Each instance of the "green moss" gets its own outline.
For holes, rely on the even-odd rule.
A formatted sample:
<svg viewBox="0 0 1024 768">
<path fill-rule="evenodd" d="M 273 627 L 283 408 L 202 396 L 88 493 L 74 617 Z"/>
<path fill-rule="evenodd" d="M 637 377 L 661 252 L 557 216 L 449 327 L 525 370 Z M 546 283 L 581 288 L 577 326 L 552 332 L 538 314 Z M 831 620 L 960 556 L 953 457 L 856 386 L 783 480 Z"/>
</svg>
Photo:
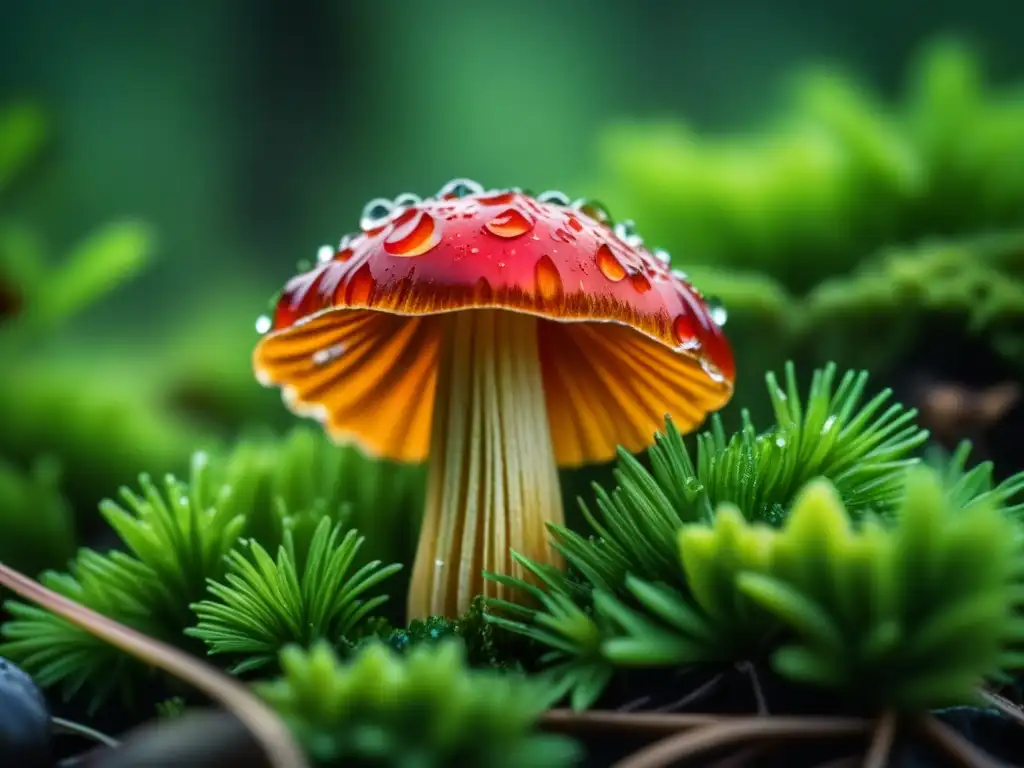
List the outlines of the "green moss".
<svg viewBox="0 0 1024 768">
<path fill-rule="evenodd" d="M 801 399 L 790 367 L 785 389 L 768 376 L 777 425 L 759 436 L 749 424 L 728 440 L 718 424 L 699 438 L 695 462 L 671 424 L 650 453 L 650 471 L 626 453 L 621 456 L 615 491 L 597 490 L 599 514 L 587 513 L 591 537 L 553 525 L 552 544 L 565 555 L 571 574 L 515 557 L 540 580 L 541 586 L 495 574 L 491 578 L 531 594 L 539 607 L 530 608 L 492 599 L 490 621 L 550 649 L 544 659 L 580 709 L 594 704 L 614 678 L 633 667 L 724 666 L 769 658 L 782 676 L 831 688 L 835 694 L 882 707 L 925 708 L 963 701 L 974 685 L 1011 667 L 1024 627 L 1015 616 L 1024 563 L 1018 518 L 1024 505 L 1013 501 L 1024 488 L 1024 473 L 994 487 L 989 466 L 964 473 L 965 452 L 956 455 L 943 478 L 913 474 L 918 461 L 912 452 L 927 437 L 898 406 L 884 407 L 886 393 L 858 408 L 866 378 L 847 374 L 833 391 L 831 368 L 815 374 L 808 398 Z M 941 586 L 959 577 L 963 588 Z M 961 569 L 973 569 L 970 579 L 956 576 Z"/>
<path fill-rule="evenodd" d="M 283 678 L 257 686 L 261 695 L 283 715 L 318 766 L 446 766 L 453 765 L 557 767 L 573 765 L 580 754 L 574 743 L 562 736 L 535 734 L 533 726 L 553 699 L 553 692 L 542 684 L 516 675 L 467 670 L 461 645 L 451 641 L 417 647 L 403 657 L 377 644 L 362 650 L 350 664 L 343 664 L 326 643 L 305 651 L 292 647 L 282 653 Z"/>
<path fill-rule="evenodd" d="M 0 459 L 0 561 L 29 574 L 36 574 L 48 568 L 64 567 L 73 556 L 75 548 L 74 523 L 70 508 L 59 489 L 60 470 L 53 460 L 39 460 L 29 473 L 22 472 Z"/>
</svg>

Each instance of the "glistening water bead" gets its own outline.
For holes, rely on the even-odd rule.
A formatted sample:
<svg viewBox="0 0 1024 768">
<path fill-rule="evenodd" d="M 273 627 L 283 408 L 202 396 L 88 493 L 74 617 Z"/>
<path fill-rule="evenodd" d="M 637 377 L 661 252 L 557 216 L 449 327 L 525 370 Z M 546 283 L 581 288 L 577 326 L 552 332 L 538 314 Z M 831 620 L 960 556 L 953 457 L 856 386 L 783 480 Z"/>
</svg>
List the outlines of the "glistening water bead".
<svg viewBox="0 0 1024 768">
<path fill-rule="evenodd" d="M 728 318 L 728 313 L 723 303 L 718 297 L 708 297 L 706 300 L 711 318 L 719 327 L 724 326 Z"/>
<path fill-rule="evenodd" d="M 461 198 L 473 195 L 478 195 L 484 192 L 482 185 L 477 182 L 467 178 L 456 178 L 446 183 L 439 191 L 437 195 L 439 199 L 443 199 L 452 197 L 457 198 Z"/>
<path fill-rule="evenodd" d="M 579 198 L 571 203 L 571 207 L 600 224 L 607 226 L 612 226 L 612 221 L 611 216 L 608 210 L 600 203 L 596 201 L 583 198 Z"/>
<path fill-rule="evenodd" d="M 360 226 L 362 230 L 369 231 L 381 226 L 387 221 L 391 214 L 393 209 L 393 205 L 391 201 L 384 198 L 375 198 L 367 203 L 364 207 L 360 222 Z"/>
<path fill-rule="evenodd" d="M 420 197 L 412 193 L 402 193 L 395 197 L 393 204 L 394 208 L 398 209 L 411 207 L 420 204 L 422 201 Z"/>
<path fill-rule="evenodd" d="M 566 207 L 570 205 L 570 198 L 562 192 L 557 190 L 549 190 L 537 195 L 538 202 L 556 205 Z"/>
<path fill-rule="evenodd" d="M 255 329 L 260 335 L 267 333 L 270 329 L 272 324 L 271 317 L 264 315 L 260 315 L 255 322 Z"/>
</svg>

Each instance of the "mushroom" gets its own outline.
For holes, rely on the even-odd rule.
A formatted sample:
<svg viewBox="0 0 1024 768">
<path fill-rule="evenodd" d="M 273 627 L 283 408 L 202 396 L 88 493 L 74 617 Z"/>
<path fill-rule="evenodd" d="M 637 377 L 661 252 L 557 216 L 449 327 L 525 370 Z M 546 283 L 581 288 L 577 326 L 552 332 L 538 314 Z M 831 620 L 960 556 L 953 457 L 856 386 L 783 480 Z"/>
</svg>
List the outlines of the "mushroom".
<svg viewBox="0 0 1024 768">
<path fill-rule="evenodd" d="M 449 183 L 431 200 L 407 196 L 368 203 L 358 234 L 321 249 L 318 266 L 286 283 L 272 316 L 257 323 L 263 334 L 254 351 L 254 371 L 263 385 L 281 387 L 285 404 L 298 415 L 316 417 L 336 442 L 353 444 L 369 455 L 407 462 L 429 461 L 427 497 L 408 598 L 408 618 L 461 615 L 477 595 L 515 599 L 506 586 L 483 578 L 484 571 L 524 577 L 510 549 L 541 563 L 558 564 L 546 527 L 564 522 L 558 467 L 612 460 L 619 445 L 634 453 L 648 447 L 668 414 L 686 432 L 730 399 L 734 374 L 733 354 L 715 319 L 716 311 L 679 273 L 670 270 L 666 253 L 648 251 L 628 221 L 613 227 L 601 206 L 550 192 L 534 197 L 518 190 L 488 191 L 463 178 Z"/>
</svg>

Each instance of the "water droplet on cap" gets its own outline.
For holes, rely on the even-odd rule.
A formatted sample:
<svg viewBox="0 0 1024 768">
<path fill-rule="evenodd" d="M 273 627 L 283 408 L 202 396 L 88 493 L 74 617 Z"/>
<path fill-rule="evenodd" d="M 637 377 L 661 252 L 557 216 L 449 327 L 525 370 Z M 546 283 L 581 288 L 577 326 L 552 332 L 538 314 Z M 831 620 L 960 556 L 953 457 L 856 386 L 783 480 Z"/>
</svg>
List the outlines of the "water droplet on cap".
<svg viewBox="0 0 1024 768">
<path fill-rule="evenodd" d="M 396 208 L 408 208 L 420 204 L 422 201 L 418 195 L 411 193 L 400 193 L 394 200 L 392 205 Z"/>
<path fill-rule="evenodd" d="M 637 232 L 635 224 L 632 220 L 625 220 L 614 225 L 614 231 L 617 237 L 631 247 L 637 247 L 643 244 L 643 241 Z"/>
<path fill-rule="evenodd" d="M 688 275 L 681 270 L 673 269 L 670 274 L 675 278 L 681 281 L 688 281 Z"/>
<path fill-rule="evenodd" d="M 550 302 L 557 302 L 561 300 L 564 292 L 561 277 L 556 266 L 550 256 L 545 254 L 538 261 L 535 268 L 535 280 L 538 291 L 543 299 Z"/>
<path fill-rule="evenodd" d="M 468 178 L 456 178 L 446 183 L 439 191 L 437 196 L 441 199 L 450 197 L 461 198 L 473 195 L 483 194 L 484 190 L 481 184 Z"/>
<path fill-rule="evenodd" d="M 668 265 L 671 261 L 671 257 L 669 253 L 665 250 L 660 248 L 655 248 L 652 252 L 653 257 L 658 261 L 663 264 Z"/>
<path fill-rule="evenodd" d="M 530 231 L 534 225 L 533 221 L 514 208 L 508 208 L 485 224 L 485 228 L 494 235 L 506 238 L 512 238 L 520 236 Z"/>
<path fill-rule="evenodd" d="M 335 249 L 328 245 L 323 245 L 318 249 L 317 256 L 317 261 L 322 263 L 333 260 Z"/>
<path fill-rule="evenodd" d="M 716 297 L 708 297 L 706 300 L 711 318 L 715 324 L 721 327 L 725 324 L 728 318 L 728 312 L 721 300 Z"/>
<path fill-rule="evenodd" d="M 270 329 L 272 324 L 271 317 L 262 314 L 255 322 L 255 327 L 258 334 L 266 334 Z"/>
<path fill-rule="evenodd" d="M 384 243 L 384 248 L 388 253 L 396 256 L 411 257 L 422 255 L 436 246 L 440 241 L 440 227 L 432 215 L 424 210 L 409 209 L 395 221 L 395 227 Z"/>
<path fill-rule="evenodd" d="M 692 318 L 687 313 L 676 317 L 673 323 L 673 331 L 680 349 L 689 351 L 697 349 L 701 346 L 696 327 Z"/>
<path fill-rule="evenodd" d="M 606 207 L 597 201 L 584 198 L 579 198 L 570 205 L 584 215 L 603 225 L 611 225 L 611 216 Z"/>
<path fill-rule="evenodd" d="M 324 349 L 318 350 L 312 355 L 313 365 L 322 366 L 340 357 L 344 351 L 344 344 L 338 343 Z"/>
<path fill-rule="evenodd" d="M 369 231 L 377 228 L 383 225 L 392 213 L 393 207 L 392 202 L 384 198 L 377 198 L 368 202 L 364 207 L 361 218 L 360 225 L 364 231 Z"/>
<path fill-rule="evenodd" d="M 637 292 L 642 294 L 645 293 L 651 289 L 651 283 L 647 277 L 640 273 L 636 273 L 631 278 L 632 285 Z"/>
<path fill-rule="evenodd" d="M 626 270 L 619 260 L 615 256 L 607 244 L 602 244 L 599 248 L 596 255 L 596 261 L 599 269 L 606 278 L 614 282 L 618 282 L 625 278 L 626 274 Z"/>
<path fill-rule="evenodd" d="M 562 206 L 570 206 L 570 198 L 562 192 L 557 190 L 548 190 L 538 195 L 536 199 L 540 202 Z"/>
</svg>

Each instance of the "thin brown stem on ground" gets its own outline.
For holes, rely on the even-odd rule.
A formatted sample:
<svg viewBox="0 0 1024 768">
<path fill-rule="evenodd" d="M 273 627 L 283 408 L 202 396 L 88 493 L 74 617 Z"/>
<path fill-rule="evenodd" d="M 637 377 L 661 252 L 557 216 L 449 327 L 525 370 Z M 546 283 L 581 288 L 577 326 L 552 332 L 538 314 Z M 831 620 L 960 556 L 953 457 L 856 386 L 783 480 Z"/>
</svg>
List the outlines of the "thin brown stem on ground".
<svg viewBox="0 0 1024 768">
<path fill-rule="evenodd" d="M 883 714 L 876 724 L 868 750 L 863 763 L 864 768 L 885 768 L 889 759 L 895 738 L 898 720 L 894 712 L 889 711 Z"/>
<path fill-rule="evenodd" d="M 918 720 L 918 728 L 927 739 L 938 748 L 956 764 L 965 768 L 1009 768 L 1006 764 L 993 757 L 974 745 L 955 730 L 932 715 L 927 715 Z"/>
<path fill-rule="evenodd" d="M 680 698 L 670 702 L 644 711 L 659 713 L 674 713 L 700 700 L 709 694 L 721 684 L 725 677 L 724 673 L 719 673 L 714 676 Z M 652 701 L 650 696 L 644 696 L 618 708 L 617 712 L 634 712 Z"/>
<path fill-rule="evenodd" d="M 577 712 L 570 709 L 550 709 L 539 718 L 541 725 L 551 730 L 568 733 L 578 733 L 599 730 L 661 735 L 722 722 L 726 716 L 703 714 L 641 712 L 633 713 L 594 710 Z"/>
<path fill-rule="evenodd" d="M 755 703 L 757 714 L 762 716 L 769 715 L 769 710 L 766 698 L 763 691 L 755 665 L 749 661 L 745 661 L 736 665 L 736 669 L 746 676 L 750 681 Z"/>
<path fill-rule="evenodd" d="M 862 735 L 868 727 L 868 722 L 859 718 L 767 717 L 752 717 L 724 719 L 717 723 L 694 728 L 686 732 L 668 737 L 634 754 L 615 764 L 614 768 L 665 768 L 681 761 L 728 745 L 739 746 L 754 740 L 810 740 L 833 737 Z"/>
</svg>

